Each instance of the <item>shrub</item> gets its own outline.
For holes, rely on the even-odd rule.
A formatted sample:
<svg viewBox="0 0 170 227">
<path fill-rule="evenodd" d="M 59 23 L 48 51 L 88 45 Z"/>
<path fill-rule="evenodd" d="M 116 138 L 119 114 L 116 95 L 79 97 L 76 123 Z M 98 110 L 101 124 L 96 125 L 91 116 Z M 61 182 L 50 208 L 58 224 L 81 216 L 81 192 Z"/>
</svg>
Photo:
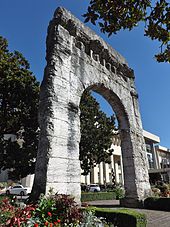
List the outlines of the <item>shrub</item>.
<svg viewBox="0 0 170 227">
<path fill-rule="evenodd" d="M 56 213 L 55 203 L 52 196 L 51 195 L 47 196 L 41 195 L 35 210 L 32 216 L 32 218 L 30 222 L 31 224 L 36 223 L 40 226 L 46 223 L 52 223 L 57 220 L 59 219 Z"/>
<path fill-rule="evenodd" d="M 170 195 L 170 185 L 168 184 L 166 184 L 162 182 L 158 182 L 156 185 L 152 186 L 152 190 L 154 195 L 153 194 L 154 198 L 156 196 L 165 197 L 169 197 Z"/>
<path fill-rule="evenodd" d="M 145 214 L 140 213 L 133 210 L 123 209 L 114 210 L 103 208 L 95 208 L 95 215 L 98 217 L 102 217 L 106 218 L 107 222 L 110 222 L 114 224 L 115 226 L 120 227 L 128 227 L 126 226 L 135 227 L 146 227 L 147 222 Z"/>
<path fill-rule="evenodd" d="M 160 189 L 156 187 L 152 187 L 151 189 L 152 189 L 153 195 L 154 197 L 158 197 L 162 194 L 161 193 Z"/>
<path fill-rule="evenodd" d="M 102 200 L 106 200 L 119 199 L 124 197 L 124 190 L 120 188 L 115 188 L 113 191 L 109 192 L 82 192 L 81 197 L 81 201 L 84 202 L 89 201 Z"/>
<path fill-rule="evenodd" d="M 124 197 L 125 192 L 123 188 L 119 187 L 117 187 L 113 189 L 113 193 L 115 193 L 116 197 L 116 199 L 120 199 Z"/>
<path fill-rule="evenodd" d="M 82 219 L 82 215 L 81 210 L 76 203 L 73 198 L 67 195 L 61 194 L 59 195 L 55 195 L 54 197 L 55 207 L 57 210 L 57 214 L 59 215 L 61 222 L 62 223 L 67 224 L 67 225 L 71 223 L 73 224 L 77 224 Z"/>
<path fill-rule="evenodd" d="M 19 208 L 19 207 L 16 208 L 14 213 L 12 217 L 6 221 L 6 225 L 4 226 L 11 226 L 9 227 L 16 226 L 28 226 L 27 224 L 29 221 L 31 217 L 33 212 L 35 209 L 35 207 L 31 205 L 28 205 L 23 208 Z"/>
<path fill-rule="evenodd" d="M 82 212 L 75 202 L 73 198 L 67 195 L 51 195 L 46 196 L 42 195 L 37 205 L 26 205 L 23 207 L 17 207 L 15 201 L 11 200 L 8 198 L 4 198 L 0 203 L 0 226 L 5 227 L 5 226 L 14 227 L 12 226 L 29 227 L 37 226 L 41 227 L 48 226 L 48 227 L 55 226 L 65 226 L 76 227 L 80 221 L 82 217 Z"/>
<path fill-rule="evenodd" d="M 57 227 L 64 226 L 77 226 L 77 225 L 80 221 L 82 217 L 82 213 L 80 209 L 76 203 L 73 198 L 68 195 L 61 194 L 53 195 L 46 196 L 42 195 L 32 216 L 28 223 L 29 225 L 27 226 L 32 226 L 36 224 L 43 227 L 46 226 L 59 226 Z"/>
<path fill-rule="evenodd" d="M 81 196 L 81 201 L 84 202 L 88 201 L 103 200 L 109 200 L 116 199 L 116 194 L 113 192 L 84 192 L 86 193 L 82 193 Z"/>
<path fill-rule="evenodd" d="M 149 197 L 145 199 L 144 202 L 144 208 L 149 209 L 155 210 L 159 210 L 170 211 L 170 198 L 154 197 Z"/>
<path fill-rule="evenodd" d="M 79 227 L 99 227 L 103 226 L 101 227 L 105 226 L 106 227 L 106 223 L 104 219 L 103 221 L 103 218 L 99 217 L 101 218 L 96 217 L 95 214 L 95 210 L 91 208 L 89 209 L 90 208 L 86 208 L 85 210 L 84 208 L 83 214 L 83 218 L 81 223 Z"/>
</svg>

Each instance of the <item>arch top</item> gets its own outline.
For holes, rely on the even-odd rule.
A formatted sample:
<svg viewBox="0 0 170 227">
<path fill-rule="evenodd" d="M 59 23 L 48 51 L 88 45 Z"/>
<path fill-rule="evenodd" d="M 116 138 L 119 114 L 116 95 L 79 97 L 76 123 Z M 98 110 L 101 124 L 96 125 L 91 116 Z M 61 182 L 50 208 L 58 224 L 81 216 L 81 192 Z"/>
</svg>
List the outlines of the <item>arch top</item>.
<svg viewBox="0 0 170 227">
<path fill-rule="evenodd" d="M 84 45 L 85 52 L 89 54 L 90 56 L 90 51 L 93 51 L 93 56 L 96 55 L 100 55 L 104 60 L 106 62 L 114 67 L 125 75 L 130 78 L 134 78 L 134 73 L 132 69 L 128 67 L 128 64 L 125 58 L 114 49 L 93 31 L 88 27 L 86 26 L 78 19 L 73 15 L 69 11 L 62 7 L 58 7 L 55 12 L 54 15 L 53 19 L 50 24 L 50 27 L 56 26 L 60 25 L 61 26 L 68 31 L 70 35 L 75 37 L 76 45 L 77 47 L 81 48 L 82 44 Z"/>
<path fill-rule="evenodd" d="M 94 91 L 103 96 L 108 103 L 109 103 L 112 108 L 112 109 L 115 113 L 119 124 L 119 128 L 120 130 L 124 130 L 129 129 L 130 125 L 129 118 L 127 110 L 122 102 L 122 101 L 118 95 L 112 90 L 104 86 L 104 84 L 94 84 L 92 85 L 85 90 L 90 90 Z"/>
</svg>

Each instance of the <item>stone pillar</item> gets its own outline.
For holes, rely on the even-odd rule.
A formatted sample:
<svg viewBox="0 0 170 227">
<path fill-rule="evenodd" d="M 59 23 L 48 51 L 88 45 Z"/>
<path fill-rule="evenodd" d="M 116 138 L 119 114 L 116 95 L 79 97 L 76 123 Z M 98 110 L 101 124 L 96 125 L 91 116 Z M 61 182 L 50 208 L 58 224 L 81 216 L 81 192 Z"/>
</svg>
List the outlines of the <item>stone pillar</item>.
<svg viewBox="0 0 170 227">
<path fill-rule="evenodd" d="M 103 163 L 100 163 L 99 166 L 99 180 L 100 178 L 99 183 L 103 185 L 104 184 L 103 177 Z"/>
<path fill-rule="evenodd" d="M 103 182 L 105 186 L 106 184 L 106 164 L 103 162 L 102 161 L 103 167 Z"/>
<path fill-rule="evenodd" d="M 95 183 L 95 177 L 94 174 L 95 176 L 94 172 L 94 168 L 92 168 L 90 172 L 90 183 L 93 184 Z"/>
<path fill-rule="evenodd" d="M 117 183 L 119 183 L 118 170 L 118 165 L 116 161 L 114 163 L 115 177 L 116 184 Z"/>
<path fill-rule="evenodd" d="M 149 181 L 149 176 L 147 167 L 146 152 L 146 147 L 143 135 L 141 118 L 139 108 L 138 99 L 138 95 L 135 88 L 134 82 L 131 78 L 131 100 L 132 104 L 131 109 L 131 115 L 129 115 L 129 122 L 121 122 L 120 127 L 121 145 L 122 151 L 122 155 L 124 174 L 125 198 L 121 202 L 122 205 L 128 207 L 143 207 L 143 201 L 146 197 L 151 195 L 151 189 Z"/>
<path fill-rule="evenodd" d="M 110 170 L 109 169 L 109 164 L 107 163 L 105 163 L 105 175 L 106 183 L 109 183 L 110 182 L 109 175 Z"/>
<path fill-rule="evenodd" d="M 149 193 L 151 193 L 149 181 L 148 171 L 146 167 L 146 163 L 145 146 L 144 139 L 142 135 L 142 131 L 137 132 L 136 130 L 132 131 L 126 130 L 122 130 L 121 133 L 122 141 L 121 145 L 122 149 L 122 157 L 124 169 L 124 179 L 125 195 L 125 199 L 121 199 L 121 204 L 122 206 L 131 207 L 142 207 L 143 205 L 143 201 L 146 195 L 152 195 Z"/>
<path fill-rule="evenodd" d="M 90 183 L 90 174 L 89 174 L 85 176 L 85 182 L 88 186 Z"/>
<path fill-rule="evenodd" d="M 95 166 L 94 169 L 94 183 L 98 183 L 98 166 Z"/>
<path fill-rule="evenodd" d="M 41 131 L 39 143 L 39 148 L 36 165 L 34 186 L 37 190 L 33 190 L 34 194 L 37 191 L 47 194 L 51 187 L 58 193 L 73 195 L 78 203 L 80 203 L 81 190 L 80 189 L 80 179 L 81 173 L 80 169 L 79 152 L 80 131 L 79 106 L 80 97 L 75 90 L 70 91 L 70 86 L 72 82 L 70 80 L 70 69 L 71 65 L 70 56 L 70 52 L 72 39 L 67 31 L 60 27 L 60 35 L 57 40 L 55 34 L 52 39 L 49 34 L 47 41 L 47 59 L 48 59 L 44 77 L 41 88 L 40 100 L 39 121 Z M 54 53 L 57 45 L 58 52 Z"/>
<path fill-rule="evenodd" d="M 90 173 L 90 183 L 93 184 L 98 183 L 98 167 L 96 166 L 93 168 L 92 169 Z"/>
</svg>

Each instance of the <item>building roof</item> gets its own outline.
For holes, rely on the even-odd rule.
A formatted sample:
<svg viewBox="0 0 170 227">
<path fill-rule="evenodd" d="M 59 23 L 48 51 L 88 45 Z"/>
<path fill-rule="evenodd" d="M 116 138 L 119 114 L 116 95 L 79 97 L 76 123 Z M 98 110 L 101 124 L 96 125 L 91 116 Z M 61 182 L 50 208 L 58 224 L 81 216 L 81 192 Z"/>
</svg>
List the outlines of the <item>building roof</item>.
<svg viewBox="0 0 170 227">
<path fill-rule="evenodd" d="M 167 148 L 159 145 L 156 145 L 155 148 L 160 151 L 165 152 L 170 152 L 170 149 Z"/>
<path fill-rule="evenodd" d="M 148 139 L 154 142 L 155 143 L 160 143 L 160 138 L 157 136 L 147 131 L 143 130 L 143 135 L 145 139 Z"/>
</svg>

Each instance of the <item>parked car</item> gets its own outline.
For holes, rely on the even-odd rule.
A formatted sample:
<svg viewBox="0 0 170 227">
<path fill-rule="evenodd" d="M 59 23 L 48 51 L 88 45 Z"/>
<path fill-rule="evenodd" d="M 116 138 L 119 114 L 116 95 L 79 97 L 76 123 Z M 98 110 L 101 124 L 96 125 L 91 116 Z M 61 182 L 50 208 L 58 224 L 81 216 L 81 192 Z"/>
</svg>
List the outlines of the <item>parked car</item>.
<svg viewBox="0 0 170 227">
<path fill-rule="evenodd" d="M 30 192 L 27 187 L 26 189 L 24 186 L 20 185 L 14 185 L 16 186 L 12 186 L 6 189 L 6 195 L 14 194 L 15 195 L 19 195 L 23 196 L 28 194 Z"/>
<path fill-rule="evenodd" d="M 88 191 L 91 192 L 100 192 L 100 188 L 99 185 L 95 184 L 90 184 L 88 187 Z"/>
</svg>

